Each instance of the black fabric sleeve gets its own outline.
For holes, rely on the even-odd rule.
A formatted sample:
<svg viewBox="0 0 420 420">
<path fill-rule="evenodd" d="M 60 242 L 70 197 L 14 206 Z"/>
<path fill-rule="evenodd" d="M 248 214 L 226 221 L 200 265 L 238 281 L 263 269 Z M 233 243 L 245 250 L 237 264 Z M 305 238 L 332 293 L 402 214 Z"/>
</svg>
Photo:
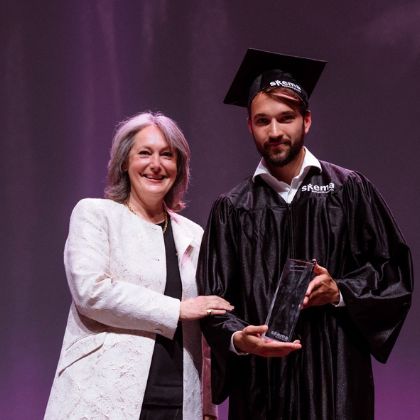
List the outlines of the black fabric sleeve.
<svg viewBox="0 0 420 420">
<path fill-rule="evenodd" d="M 411 254 L 385 202 L 373 185 L 360 174 L 356 174 L 344 186 L 344 202 L 348 226 L 350 252 L 354 261 L 353 268 L 340 279 L 336 279 L 344 299 L 349 316 L 365 338 L 372 354 L 379 361 L 385 363 L 394 345 L 410 306 L 413 281 Z"/>
<path fill-rule="evenodd" d="M 237 256 L 237 244 L 236 240 L 238 228 L 235 221 L 235 210 L 228 199 L 222 197 L 215 202 L 211 211 L 206 229 L 203 237 L 197 271 L 197 280 L 200 295 L 215 295 L 220 296 L 231 302 L 237 301 L 235 294 L 239 291 L 237 284 L 240 280 L 238 274 L 239 263 Z M 212 354 L 212 380 L 213 402 L 217 404 L 222 402 L 228 395 L 228 365 L 234 355 L 229 349 L 232 333 L 242 329 L 248 324 L 237 317 L 234 312 L 203 318 L 201 324 L 204 335 L 211 348 Z"/>
</svg>

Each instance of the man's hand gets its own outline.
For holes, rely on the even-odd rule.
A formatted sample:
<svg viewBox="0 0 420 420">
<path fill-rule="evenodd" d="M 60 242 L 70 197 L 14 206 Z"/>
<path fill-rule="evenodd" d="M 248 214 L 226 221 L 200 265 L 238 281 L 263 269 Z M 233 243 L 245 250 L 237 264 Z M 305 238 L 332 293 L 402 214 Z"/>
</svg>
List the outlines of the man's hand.
<svg viewBox="0 0 420 420">
<path fill-rule="evenodd" d="M 269 357 L 282 357 L 286 356 L 291 352 L 299 349 L 302 347 L 299 341 L 297 340 L 292 343 L 286 342 L 281 342 L 262 336 L 269 328 L 265 325 L 255 326 L 251 325 L 246 327 L 242 330 L 233 334 L 233 343 L 236 349 L 240 352 L 253 354 L 258 356 Z"/>
<path fill-rule="evenodd" d="M 316 264 L 314 268 L 314 272 L 315 276 L 309 284 L 303 301 L 302 308 L 306 308 L 312 306 L 319 306 L 327 304 L 338 304 L 340 299 L 340 295 L 338 287 L 336 283 L 330 275 L 327 269 Z"/>
</svg>

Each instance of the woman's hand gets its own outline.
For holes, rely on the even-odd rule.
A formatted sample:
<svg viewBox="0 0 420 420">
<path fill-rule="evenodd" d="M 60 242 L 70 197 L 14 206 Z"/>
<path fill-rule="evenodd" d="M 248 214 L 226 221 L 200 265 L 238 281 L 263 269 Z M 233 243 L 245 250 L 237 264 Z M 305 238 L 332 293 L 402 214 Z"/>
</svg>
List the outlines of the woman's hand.
<svg viewBox="0 0 420 420">
<path fill-rule="evenodd" d="M 200 319 L 207 316 L 216 315 L 222 315 L 226 313 L 226 311 L 230 311 L 234 309 L 232 305 L 224 299 L 214 295 L 209 296 L 200 296 L 193 298 L 188 299 L 181 301 L 180 312 L 180 320 L 195 320 Z"/>
</svg>

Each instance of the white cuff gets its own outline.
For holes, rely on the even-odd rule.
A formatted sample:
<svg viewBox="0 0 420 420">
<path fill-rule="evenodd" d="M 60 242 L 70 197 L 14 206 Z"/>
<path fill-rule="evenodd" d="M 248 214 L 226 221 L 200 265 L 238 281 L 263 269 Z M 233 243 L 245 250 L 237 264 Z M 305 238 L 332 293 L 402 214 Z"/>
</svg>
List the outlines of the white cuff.
<svg viewBox="0 0 420 420">
<path fill-rule="evenodd" d="M 338 307 L 342 307 L 346 306 L 345 301 L 344 303 L 343 297 L 340 291 L 339 294 L 339 303 L 337 304 L 333 304 L 333 306 Z"/>
<path fill-rule="evenodd" d="M 241 331 L 237 331 L 232 334 L 230 342 L 229 350 L 237 355 L 244 356 L 244 355 L 248 355 L 250 353 L 241 352 L 236 349 L 234 345 L 233 340 L 234 335 Z"/>
</svg>

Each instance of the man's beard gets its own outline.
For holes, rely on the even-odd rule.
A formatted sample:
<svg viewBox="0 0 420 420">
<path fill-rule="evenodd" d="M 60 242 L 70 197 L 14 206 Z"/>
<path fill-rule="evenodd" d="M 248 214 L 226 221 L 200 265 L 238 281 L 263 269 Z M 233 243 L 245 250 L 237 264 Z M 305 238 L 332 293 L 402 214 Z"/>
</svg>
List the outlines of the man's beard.
<svg viewBox="0 0 420 420">
<path fill-rule="evenodd" d="M 292 144 L 289 140 L 281 141 L 284 145 L 289 146 L 285 153 L 284 151 L 281 152 L 275 151 L 271 145 L 269 139 L 264 145 L 262 149 L 261 147 L 259 151 L 267 164 L 277 167 L 281 167 L 285 166 L 294 160 L 299 154 L 304 144 L 304 139 L 305 135 L 303 130 L 301 134 Z M 277 143 L 277 139 L 275 142 Z"/>
</svg>

